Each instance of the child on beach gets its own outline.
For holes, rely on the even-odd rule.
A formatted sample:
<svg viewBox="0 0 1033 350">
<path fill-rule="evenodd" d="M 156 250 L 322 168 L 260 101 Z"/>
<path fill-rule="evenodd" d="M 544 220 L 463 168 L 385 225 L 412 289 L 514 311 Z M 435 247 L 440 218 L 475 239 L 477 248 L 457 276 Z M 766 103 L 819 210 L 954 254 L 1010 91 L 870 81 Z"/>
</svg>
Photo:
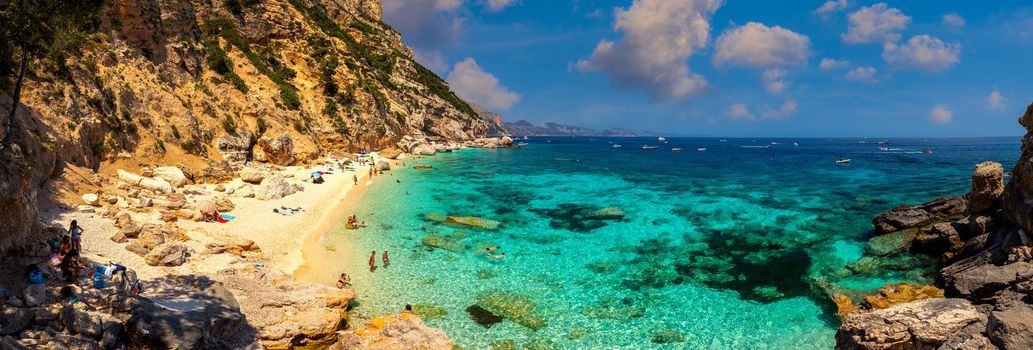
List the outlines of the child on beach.
<svg viewBox="0 0 1033 350">
<path fill-rule="evenodd" d="M 342 273 L 339 278 L 336 286 L 337 286 L 338 289 L 342 289 L 346 286 L 350 285 L 350 278 L 347 274 L 343 273 Z"/>
<path fill-rule="evenodd" d="M 72 220 L 70 224 L 69 231 L 71 238 L 72 248 L 78 251 L 81 251 L 81 236 L 83 232 L 82 228 L 77 224 L 77 220 Z"/>
<path fill-rule="evenodd" d="M 369 260 L 369 264 L 370 272 L 374 272 L 374 271 L 376 267 L 375 263 L 376 253 L 375 251 L 372 251 Z"/>
<path fill-rule="evenodd" d="M 383 253 L 382 257 L 383 267 L 387 268 L 389 264 L 388 251 L 385 250 Z"/>
</svg>

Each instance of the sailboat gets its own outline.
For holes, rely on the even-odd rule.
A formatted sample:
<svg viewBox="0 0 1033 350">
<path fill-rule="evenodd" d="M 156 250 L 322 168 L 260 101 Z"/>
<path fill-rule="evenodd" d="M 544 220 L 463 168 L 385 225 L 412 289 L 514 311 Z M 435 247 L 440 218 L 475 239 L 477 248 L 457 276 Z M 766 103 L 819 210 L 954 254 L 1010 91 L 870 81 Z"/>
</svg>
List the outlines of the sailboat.
<svg viewBox="0 0 1033 350">
<path fill-rule="evenodd" d="M 643 145 L 642 148 L 644 150 L 654 150 L 660 148 L 657 146 Z"/>
</svg>

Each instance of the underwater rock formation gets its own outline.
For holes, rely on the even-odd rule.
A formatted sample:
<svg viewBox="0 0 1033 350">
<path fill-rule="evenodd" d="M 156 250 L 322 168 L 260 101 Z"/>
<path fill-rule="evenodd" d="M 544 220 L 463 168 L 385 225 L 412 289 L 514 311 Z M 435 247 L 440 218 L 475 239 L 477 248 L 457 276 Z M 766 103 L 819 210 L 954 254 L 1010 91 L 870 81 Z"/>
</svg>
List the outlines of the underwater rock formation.
<svg viewBox="0 0 1033 350">
<path fill-rule="evenodd" d="M 500 316 L 513 322 L 529 328 L 535 330 L 542 328 L 548 325 L 548 321 L 538 312 L 536 303 L 529 297 L 518 293 L 498 290 L 493 290 L 480 293 L 476 295 L 476 305 L 493 314 Z"/>
</svg>

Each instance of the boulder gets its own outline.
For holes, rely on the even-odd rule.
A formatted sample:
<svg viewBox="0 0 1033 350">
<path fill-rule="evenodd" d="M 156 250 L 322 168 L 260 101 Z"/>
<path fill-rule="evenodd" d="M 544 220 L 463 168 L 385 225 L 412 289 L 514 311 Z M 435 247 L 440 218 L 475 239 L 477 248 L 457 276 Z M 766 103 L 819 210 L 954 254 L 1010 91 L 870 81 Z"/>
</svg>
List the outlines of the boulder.
<svg viewBox="0 0 1033 350">
<path fill-rule="evenodd" d="M 961 197 L 948 197 L 938 199 L 919 205 L 911 205 L 899 206 L 886 213 L 880 215 L 873 219 L 873 225 L 877 233 L 883 234 L 911 228 L 920 228 L 936 221 L 944 221 L 954 216 L 958 216 L 966 212 L 966 200 Z"/>
<path fill-rule="evenodd" d="M 131 243 L 125 246 L 126 250 L 142 257 L 146 256 L 150 253 L 150 249 L 147 248 L 137 243 Z"/>
<path fill-rule="evenodd" d="M 274 137 L 272 136 L 266 136 L 259 139 L 253 150 L 254 154 L 254 160 L 262 162 L 266 162 L 282 166 L 290 165 L 294 163 L 294 148 L 292 139 L 288 133 L 282 133 Z"/>
<path fill-rule="evenodd" d="M 952 337 L 963 328 L 973 323 L 980 322 L 982 315 L 968 300 L 935 298 L 900 304 L 884 309 L 867 312 L 855 312 L 846 317 L 836 335 L 836 349 L 864 349 L 869 350 L 912 349 L 935 349 Z"/>
<path fill-rule="evenodd" d="M 917 236 L 912 246 L 913 251 L 937 256 L 949 252 L 953 254 L 961 250 L 965 243 L 962 239 L 958 231 L 952 223 L 938 223 L 929 228 L 920 232 Z"/>
<path fill-rule="evenodd" d="M 24 289 L 23 297 L 25 305 L 32 307 L 41 305 L 45 303 L 47 299 L 47 288 L 45 284 L 32 284 Z"/>
<path fill-rule="evenodd" d="M 156 247 L 152 250 L 144 257 L 147 264 L 153 266 L 178 266 L 184 264 L 187 260 L 190 254 L 190 248 L 185 245 L 177 243 L 166 243 Z"/>
<path fill-rule="evenodd" d="M 518 293 L 506 291 L 495 290 L 478 293 L 476 297 L 476 305 L 494 314 L 534 330 L 537 330 L 547 326 L 548 322 L 539 312 L 535 303 L 531 298 Z"/>
<path fill-rule="evenodd" d="M 188 349 L 221 348 L 223 342 L 237 333 L 243 324 L 244 316 L 235 298 L 221 283 L 210 280 L 202 276 L 170 276 L 147 282 L 146 287 L 150 299 L 134 297 L 130 316 L 125 323 L 126 332 L 135 348 L 164 349 Z M 182 303 L 183 297 L 189 297 L 189 303 Z"/>
<path fill-rule="evenodd" d="M 133 186 L 151 190 L 156 192 L 165 193 L 173 193 L 173 187 L 167 180 L 160 178 L 145 177 L 126 171 L 122 169 L 118 169 L 117 174 L 120 179 Z"/>
<path fill-rule="evenodd" d="M 411 313 L 404 313 L 397 316 L 378 317 L 368 321 L 353 332 L 346 333 L 340 337 L 339 347 L 345 349 L 411 349 L 434 350 L 453 350 L 453 343 L 444 331 L 426 326 L 421 318 Z"/>
<path fill-rule="evenodd" d="M 117 232 L 112 235 L 108 238 L 112 241 L 120 244 L 128 242 L 128 238 L 124 234 L 120 232 Z"/>
<path fill-rule="evenodd" d="M 235 209 L 235 205 L 228 197 L 224 196 L 219 196 L 215 198 L 214 204 L 219 212 L 229 212 Z"/>
<path fill-rule="evenodd" d="M 397 159 L 402 154 L 402 150 L 401 150 L 397 148 L 392 147 L 385 149 L 378 152 L 378 155 L 389 159 Z"/>
<path fill-rule="evenodd" d="M 997 310 L 992 312 L 989 317 L 986 332 L 993 344 L 1002 349 L 1033 349 L 1033 305 L 1025 304 L 1017 304 L 1003 310 Z"/>
<path fill-rule="evenodd" d="M 178 210 L 186 205 L 186 197 L 184 194 L 176 193 L 172 193 L 163 198 L 159 197 L 151 198 L 151 202 L 154 207 L 167 209 L 174 210 Z"/>
<path fill-rule="evenodd" d="M 76 211 L 82 213 L 93 213 L 95 212 L 95 208 L 93 206 L 87 205 L 80 205 L 76 207 Z"/>
<path fill-rule="evenodd" d="M 164 179 L 174 187 L 179 188 L 185 186 L 188 180 L 182 169 L 174 166 L 168 166 L 164 167 L 158 167 L 153 170 L 153 176 L 159 178 Z"/>
<path fill-rule="evenodd" d="M 498 221 L 470 216 L 459 217 L 455 216 L 448 216 L 445 222 L 461 226 L 474 228 L 484 230 L 494 230 L 498 228 L 500 224 Z"/>
<path fill-rule="evenodd" d="M 386 161 L 381 160 L 377 160 L 379 161 L 376 161 L 376 169 L 379 171 L 383 171 L 392 169 L 391 168 L 390 163 Z"/>
<path fill-rule="evenodd" d="M 1003 197 L 1004 187 L 1004 170 L 1002 165 L 996 162 L 988 161 L 977 165 L 975 170 L 972 175 L 971 191 L 966 196 L 968 203 L 968 212 L 971 214 L 976 214 L 988 212 L 998 207 Z"/>
<path fill-rule="evenodd" d="M 242 198 L 254 198 L 255 196 L 254 190 L 253 186 L 249 185 L 245 185 L 247 186 L 242 186 L 235 191 L 234 191 L 233 195 Z"/>
<path fill-rule="evenodd" d="M 102 324 L 100 320 L 92 316 L 83 309 L 83 303 L 76 303 L 72 304 L 67 304 L 61 309 L 59 318 L 61 322 L 66 328 L 71 330 L 75 333 L 95 339 L 99 339 L 103 333 Z"/>
<path fill-rule="evenodd" d="M 119 233 L 123 234 L 126 238 L 138 238 L 142 230 L 142 226 L 131 219 L 120 225 L 120 229 Z"/>
<path fill-rule="evenodd" d="M 411 153 L 424 156 L 429 156 L 433 155 L 437 153 L 436 149 L 430 145 L 422 144 L 417 146 L 412 149 Z"/>
<path fill-rule="evenodd" d="M 231 164 L 241 164 L 247 161 L 251 158 L 251 153 L 253 142 L 253 134 L 243 128 L 239 128 L 233 133 L 228 133 L 220 135 L 216 142 L 216 147 L 223 159 Z"/>
<path fill-rule="evenodd" d="M 262 200 L 270 200 L 282 198 L 291 194 L 298 192 L 299 190 L 296 186 L 290 183 L 281 175 L 277 174 L 265 179 L 255 190 L 255 198 Z"/>
<path fill-rule="evenodd" d="M 88 205 L 95 206 L 99 206 L 100 204 L 100 198 L 97 194 L 91 193 L 86 193 L 88 194 L 83 194 L 81 197 L 84 203 Z"/>
<path fill-rule="evenodd" d="M 147 249 L 148 251 L 153 249 L 160 245 L 165 243 L 165 236 L 163 232 L 159 229 L 152 228 L 140 234 L 138 238 L 135 243 Z"/>
<path fill-rule="evenodd" d="M 916 230 L 912 229 L 903 230 L 877 236 L 871 238 L 867 244 L 866 248 L 869 253 L 876 255 L 889 255 L 907 251 L 917 234 Z"/>
<path fill-rule="evenodd" d="M 1018 262 L 1000 266 L 990 264 L 979 265 L 957 272 L 944 274 L 946 291 L 948 296 L 970 298 L 988 298 L 1017 283 L 1033 279 L 1033 263 L 1027 262 Z"/>
<path fill-rule="evenodd" d="M 254 166 L 247 166 L 240 170 L 238 174 L 242 181 L 252 184 L 260 184 L 265 178 L 270 176 L 271 172 L 267 169 Z"/>
</svg>

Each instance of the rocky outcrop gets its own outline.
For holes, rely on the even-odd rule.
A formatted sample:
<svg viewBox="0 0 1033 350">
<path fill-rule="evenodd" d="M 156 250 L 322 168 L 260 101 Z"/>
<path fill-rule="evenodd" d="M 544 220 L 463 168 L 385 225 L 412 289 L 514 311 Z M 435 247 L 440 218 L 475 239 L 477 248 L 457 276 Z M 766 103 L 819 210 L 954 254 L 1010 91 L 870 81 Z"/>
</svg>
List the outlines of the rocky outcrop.
<svg viewBox="0 0 1033 350">
<path fill-rule="evenodd" d="M 970 302 L 962 299 L 947 299 L 939 298 L 923 300 L 897 305 L 884 309 L 867 312 L 859 312 L 848 315 L 836 335 L 837 349 L 887 350 L 892 349 L 935 349 L 954 336 L 958 331 L 971 324 L 976 323 L 985 318 Z"/>
<path fill-rule="evenodd" d="M 402 154 L 402 150 L 399 149 L 394 147 L 389 147 L 389 148 L 379 151 L 378 154 L 379 156 L 390 159 L 397 159 Z"/>
<path fill-rule="evenodd" d="M 293 141 L 289 133 L 282 133 L 276 136 L 267 136 L 260 138 L 254 148 L 253 152 L 254 160 L 284 166 L 293 164 L 295 160 L 294 155 L 294 150 Z"/>
<path fill-rule="evenodd" d="M 270 200 L 282 198 L 297 192 L 301 190 L 300 186 L 290 183 L 281 175 L 274 175 L 265 179 L 255 190 L 255 198 L 262 200 Z"/>
<path fill-rule="evenodd" d="M 966 196 L 968 203 L 968 212 L 974 215 L 988 212 L 999 206 L 1004 193 L 1004 174 L 1003 167 L 1000 163 L 992 162 L 985 162 L 977 165 L 972 177 L 972 189 Z"/>
<path fill-rule="evenodd" d="M 238 333 L 245 321 L 235 296 L 221 284 L 202 276 L 170 276 L 147 282 L 148 298 L 133 300 L 131 316 L 125 323 L 126 333 L 135 348 L 166 349 L 193 349 L 226 347 L 223 342 Z M 190 295 L 188 300 L 183 299 L 182 295 Z"/>
<path fill-rule="evenodd" d="M 883 234 L 906 229 L 915 228 L 920 228 L 936 221 L 944 221 L 952 217 L 964 214 L 966 210 L 966 200 L 962 197 L 948 197 L 934 200 L 920 205 L 906 205 L 897 207 L 873 219 L 873 225 L 877 233 Z"/>
<path fill-rule="evenodd" d="M 444 331 L 426 326 L 421 318 L 411 313 L 403 313 L 397 316 L 388 316 L 378 317 L 370 320 L 354 331 L 345 333 L 341 337 L 335 349 L 403 349 L 426 350 L 449 350 L 454 348 L 452 342 Z"/>
<path fill-rule="evenodd" d="M 225 133 L 220 136 L 215 144 L 218 151 L 224 160 L 234 164 L 242 164 L 252 158 L 252 147 L 254 143 L 253 134 L 247 130 L 239 129 L 232 133 Z"/>
<path fill-rule="evenodd" d="M 1012 169 L 1011 173 L 1012 177 L 1010 182 L 1006 185 L 1003 200 L 1003 205 L 1006 215 L 1015 223 L 1026 232 L 1033 233 L 1033 103 L 1027 107 L 1026 112 L 1018 120 L 1021 125 L 1026 128 L 1027 132 L 1022 141 L 1022 153 Z"/>
<path fill-rule="evenodd" d="M 987 333 L 992 343 L 1001 349 L 1033 349 L 1033 305 L 1025 304 L 1017 304 L 1003 309 L 991 312 L 987 325 Z"/>
</svg>

